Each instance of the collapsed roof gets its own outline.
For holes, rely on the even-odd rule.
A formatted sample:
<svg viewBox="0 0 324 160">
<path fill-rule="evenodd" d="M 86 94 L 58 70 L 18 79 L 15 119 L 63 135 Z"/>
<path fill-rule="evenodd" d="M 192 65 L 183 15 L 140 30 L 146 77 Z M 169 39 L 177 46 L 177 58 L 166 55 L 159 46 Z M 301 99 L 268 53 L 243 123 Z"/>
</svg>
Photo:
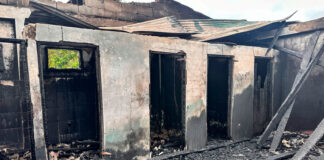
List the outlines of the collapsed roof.
<svg viewBox="0 0 324 160">
<path fill-rule="evenodd" d="M 306 22 L 287 22 L 285 21 L 293 15 L 291 15 L 286 18 L 275 21 L 254 21 L 240 20 L 218 19 L 178 19 L 173 16 L 167 17 L 119 27 L 99 27 L 102 29 L 120 31 L 139 34 L 163 36 L 174 36 L 187 38 L 191 40 L 209 42 L 227 42 L 248 45 L 263 45 L 262 41 L 266 41 L 273 38 L 279 27 L 282 26 L 282 31 L 280 36 L 285 36 L 318 30 L 324 30 L 324 18 L 321 18 Z"/>
<path fill-rule="evenodd" d="M 30 3 L 23 5 L 31 7 L 33 11 L 31 15 L 26 21 L 26 23 L 42 23 L 59 25 L 83 28 L 109 30 L 148 35 L 159 36 L 184 38 L 196 41 L 200 41 L 214 43 L 225 43 L 258 46 L 266 46 L 274 37 L 279 28 L 283 29 L 280 37 L 317 30 L 322 30 L 324 27 L 324 18 L 322 18 L 306 22 L 286 22 L 293 14 L 280 20 L 272 21 L 255 21 L 224 19 L 212 19 L 181 4 L 172 0 L 161 0 L 150 3 L 124 3 L 111 0 L 99 1 L 101 0 L 89 1 L 85 0 L 83 5 L 68 3 L 55 2 L 50 0 L 31 0 Z M 151 12 L 143 12 L 149 8 L 153 11 Z M 127 14 L 132 14 L 132 19 L 124 19 L 131 16 Z M 128 12 L 135 10 L 136 14 Z M 99 13 L 100 9 L 105 13 Z"/>
</svg>

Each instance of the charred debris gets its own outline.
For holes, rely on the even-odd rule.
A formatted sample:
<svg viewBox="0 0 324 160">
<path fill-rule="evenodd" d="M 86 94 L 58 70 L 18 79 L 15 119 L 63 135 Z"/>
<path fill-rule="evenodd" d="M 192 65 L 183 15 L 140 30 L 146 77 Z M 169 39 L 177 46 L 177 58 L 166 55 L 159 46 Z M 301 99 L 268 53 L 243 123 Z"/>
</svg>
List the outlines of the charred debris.
<svg viewBox="0 0 324 160">
<path fill-rule="evenodd" d="M 324 154 L 324 111 L 323 107 L 324 85 L 324 59 L 322 55 L 324 51 L 324 18 L 303 22 L 288 21 L 295 13 L 276 21 L 259 21 L 212 19 L 173 0 L 157 0 L 151 3 L 124 3 L 113 0 L 74 0 L 64 3 L 47 0 L 0 0 L 0 159 L 28 160 L 89 159 L 157 159 L 291 159 L 297 160 L 308 159 L 323 159 Z"/>
</svg>

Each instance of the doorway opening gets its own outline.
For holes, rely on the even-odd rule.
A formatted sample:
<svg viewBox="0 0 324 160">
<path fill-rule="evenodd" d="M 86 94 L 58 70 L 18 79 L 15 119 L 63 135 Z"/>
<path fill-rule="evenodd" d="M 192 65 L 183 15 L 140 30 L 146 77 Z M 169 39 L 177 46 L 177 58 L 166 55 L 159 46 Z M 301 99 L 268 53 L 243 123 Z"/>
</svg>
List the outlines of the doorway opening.
<svg viewBox="0 0 324 160">
<path fill-rule="evenodd" d="M 272 112 L 271 114 L 272 108 L 271 110 L 272 102 L 272 84 L 271 63 L 271 59 L 269 58 L 257 57 L 255 58 L 254 83 L 254 99 L 253 104 L 254 102 L 253 113 L 253 119 L 254 135 L 260 135 L 264 130 L 270 121 Z"/>
<path fill-rule="evenodd" d="M 39 55 L 41 60 L 42 87 L 44 124 L 47 149 L 50 152 L 59 152 L 63 147 L 67 154 L 66 155 L 87 151 L 94 155 L 96 151 L 100 150 L 100 134 L 99 93 L 97 70 L 98 66 L 98 59 L 95 47 L 81 47 L 46 45 L 39 45 Z"/>
<path fill-rule="evenodd" d="M 208 55 L 207 82 L 207 124 L 208 138 L 209 140 L 216 139 L 225 139 L 229 138 L 229 127 L 228 120 L 230 116 L 230 112 L 229 111 L 230 107 L 231 87 L 232 65 L 232 57 L 224 57 Z"/>
<path fill-rule="evenodd" d="M 185 115 L 184 117 L 185 109 L 185 85 L 186 81 L 185 64 L 185 54 L 174 54 L 155 52 L 150 52 L 150 127 L 151 149 L 153 156 L 157 155 L 163 151 L 165 154 L 165 147 L 171 152 L 175 150 L 183 150 L 185 143 L 184 131 Z"/>
</svg>

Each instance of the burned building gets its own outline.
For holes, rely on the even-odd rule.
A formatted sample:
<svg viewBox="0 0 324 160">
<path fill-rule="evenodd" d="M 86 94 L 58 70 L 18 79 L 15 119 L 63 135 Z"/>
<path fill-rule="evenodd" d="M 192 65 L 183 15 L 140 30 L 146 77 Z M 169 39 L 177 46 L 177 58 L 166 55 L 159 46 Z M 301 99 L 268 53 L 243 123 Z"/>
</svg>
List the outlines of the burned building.
<svg viewBox="0 0 324 160">
<path fill-rule="evenodd" d="M 300 64 L 311 43 L 318 42 L 311 46 L 313 52 L 320 52 L 323 39 L 323 18 L 307 22 L 289 22 L 287 18 L 276 21 L 252 22 L 244 20 L 222 20 L 212 19 L 171 0 L 157 1 L 149 4 L 116 2 L 112 0 L 76 1 L 67 4 L 49 1 L 7 0 L 0 2 L 0 107 L 0 138 L 1 156 L 15 155 L 19 157 L 38 159 L 49 159 L 60 151 L 89 151 L 105 159 L 148 159 L 155 156 L 153 152 L 159 143 L 169 144 L 175 151 L 189 151 L 204 148 L 210 139 L 226 139 L 237 140 L 261 135 L 275 116 L 281 105 L 290 94 Z M 286 129 L 291 131 L 314 130 L 323 117 L 324 113 L 321 100 L 323 87 L 321 83 L 323 66 L 321 58 L 298 94 Z M 63 56 L 72 57 L 58 65 Z"/>
</svg>

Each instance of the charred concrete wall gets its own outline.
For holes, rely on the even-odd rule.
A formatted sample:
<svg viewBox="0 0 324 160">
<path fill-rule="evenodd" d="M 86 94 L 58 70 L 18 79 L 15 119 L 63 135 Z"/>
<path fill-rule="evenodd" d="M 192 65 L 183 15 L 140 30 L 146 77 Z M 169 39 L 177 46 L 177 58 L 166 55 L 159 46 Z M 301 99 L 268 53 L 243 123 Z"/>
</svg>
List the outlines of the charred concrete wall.
<svg viewBox="0 0 324 160">
<path fill-rule="evenodd" d="M 234 56 L 232 97 L 231 114 L 231 138 L 236 139 L 247 137 L 251 137 L 253 133 L 253 97 L 254 63 L 254 56 L 264 56 L 265 49 L 252 47 L 236 46 L 229 46 L 218 44 L 211 45 L 206 43 L 196 42 L 184 40 L 144 36 L 116 32 L 81 29 L 41 24 L 36 24 L 36 38 L 30 37 L 29 41 L 36 44 L 36 41 L 49 42 L 56 42 L 62 44 L 70 42 L 95 45 L 99 47 L 100 57 L 100 67 L 102 102 L 102 117 L 101 121 L 102 127 L 102 134 L 101 132 L 103 150 L 112 152 L 117 159 L 127 159 L 132 158 L 141 159 L 145 159 L 149 157 L 150 145 L 150 129 L 149 90 L 150 80 L 149 55 L 150 51 L 173 53 L 185 53 L 187 82 L 186 87 L 185 135 L 186 149 L 195 149 L 205 146 L 207 135 L 206 109 L 207 54 L 230 55 Z M 37 54 L 34 44 L 29 47 L 28 55 L 35 58 Z M 29 68 L 31 73 L 37 73 L 38 68 Z M 33 80 L 31 85 L 38 85 L 40 84 Z M 38 61 L 29 61 L 30 66 Z M 39 115 L 40 109 L 33 115 Z M 276 53 L 270 53 L 271 56 Z M 40 94 L 35 92 L 35 95 Z"/>
<path fill-rule="evenodd" d="M 311 130 L 315 129 L 318 123 L 323 119 L 324 115 L 323 100 L 324 92 L 324 83 L 323 85 L 324 72 L 323 74 L 324 67 L 316 65 L 314 68 L 297 96 L 295 104 L 291 115 L 287 125 L 287 130 L 299 131 L 302 130 Z M 275 96 L 276 98 L 274 107 L 277 109 L 290 91 L 291 87 L 298 72 L 300 67 L 301 59 L 284 53 L 280 53 L 279 63 L 277 71 L 280 72 L 281 80 L 277 79 L 274 85 L 277 86 L 281 85 L 281 93 Z M 308 43 L 312 33 L 304 33 L 283 38 L 279 39 L 277 44 L 281 46 L 298 52 L 302 55 L 306 51 Z M 318 52 L 321 46 L 324 37 L 324 33 L 322 32 L 314 52 Z M 320 60 L 324 60 L 323 55 Z"/>
<path fill-rule="evenodd" d="M 25 60 L 20 53 L 20 45 L 13 43 L 8 43 L 0 42 L 0 113 L 0 140 L 1 150 L 6 149 L 17 151 L 30 151 L 31 147 L 31 132 L 32 126 L 30 109 L 26 100 L 26 93 L 24 79 L 24 72 L 28 68 L 22 68 L 22 61 Z M 0 6 L 0 38 L 21 38 L 21 35 L 24 23 L 24 18 L 29 16 L 30 13 L 28 9 L 24 9 L 12 7 L 8 7 Z"/>
</svg>

